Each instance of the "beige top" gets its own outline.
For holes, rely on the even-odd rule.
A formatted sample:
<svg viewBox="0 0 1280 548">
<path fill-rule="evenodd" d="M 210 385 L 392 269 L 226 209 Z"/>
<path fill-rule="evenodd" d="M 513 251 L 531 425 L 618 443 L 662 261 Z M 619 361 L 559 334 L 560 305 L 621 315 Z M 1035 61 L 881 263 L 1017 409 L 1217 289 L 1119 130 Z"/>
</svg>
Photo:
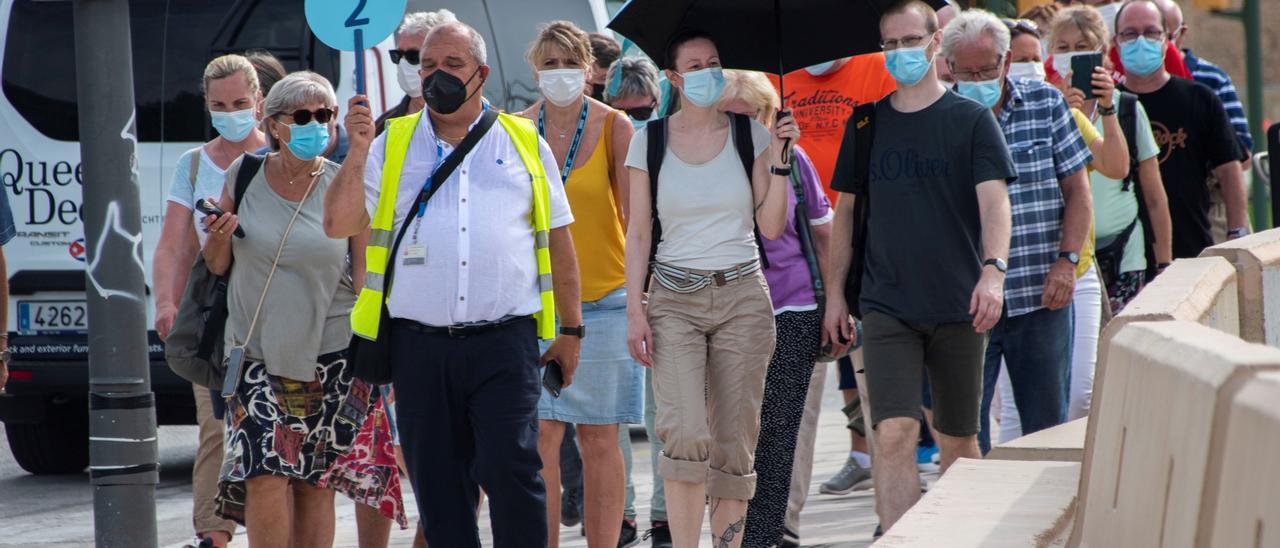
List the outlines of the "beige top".
<svg viewBox="0 0 1280 548">
<path fill-rule="evenodd" d="M 709 162 L 693 165 L 682 160 L 668 148 L 659 175 L 657 209 L 662 228 L 662 239 L 658 245 L 655 260 L 676 267 L 706 270 L 722 270 L 756 259 L 758 252 L 753 233 L 754 228 L 752 186 L 737 153 L 730 128 L 720 153 Z M 625 165 L 647 171 L 647 126 L 634 133 Z M 759 157 L 769 146 L 771 137 L 767 128 L 752 120 L 752 134 L 755 157 Z"/>
<path fill-rule="evenodd" d="M 351 284 L 347 239 L 329 239 L 323 228 L 323 200 L 325 192 L 340 166 L 327 160 L 288 237 L 251 340 L 246 346 L 246 357 L 264 362 L 270 374 L 301 381 L 315 380 L 318 356 L 346 349 L 351 335 L 349 315 L 355 303 L 356 293 Z M 226 333 L 228 347 L 245 338 L 282 237 L 297 205 L 279 195 L 267 182 L 263 170 L 259 170 L 249 185 L 238 209 L 240 223 L 246 234 L 245 238 L 232 238 L 233 263 L 228 290 L 229 315 Z M 240 170 L 238 159 L 227 171 L 227 195 L 234 195 L 235 175 Z"/>
</svg>

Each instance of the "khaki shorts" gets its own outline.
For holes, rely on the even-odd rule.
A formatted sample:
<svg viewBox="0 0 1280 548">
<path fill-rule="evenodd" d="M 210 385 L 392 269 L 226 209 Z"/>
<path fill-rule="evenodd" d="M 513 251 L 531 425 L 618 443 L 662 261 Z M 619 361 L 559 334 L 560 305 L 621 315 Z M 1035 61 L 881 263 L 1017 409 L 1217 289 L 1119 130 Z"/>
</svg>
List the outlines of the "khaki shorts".
<svg viewBox="0 0 1280 548">
<path fill-rule="evenodd" d="M 661 477 L 668 480 L 707 484 L 707 492 L 710 497 L 747 501 L 755 495 L 754 455 L 760 426 L 760 409 L 766 373 L 775 342 L 773 310 L 766 281 L 760 272 L 720 285 L 713 284 L 690 294 L 675 293 L 653 282 L 646 310 L 653 336 L 654 384 L 657 435 L 665 445 L 658 464 Z"/>
</svg>

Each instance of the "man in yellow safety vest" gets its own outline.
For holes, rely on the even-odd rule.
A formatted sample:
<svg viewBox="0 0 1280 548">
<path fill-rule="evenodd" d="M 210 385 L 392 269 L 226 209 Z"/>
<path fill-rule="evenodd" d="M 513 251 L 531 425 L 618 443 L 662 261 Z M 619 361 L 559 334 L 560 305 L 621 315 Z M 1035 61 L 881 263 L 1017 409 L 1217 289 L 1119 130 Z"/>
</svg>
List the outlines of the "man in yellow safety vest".
<svg viewBox="0 0 1280 548">
<path fill-rule="evenodd" d="M 479 95 L 489 72 L 483 38 L 470 26 L 454 22 L 433 28 L 422 47 L 420 68 L 427 111 L 388 121 L 386 131 L 375 139 L 373 118 L 359 96 L 352 99 L 346 120 L 351 152 L 325 196 L 325 229 L 330 237 L 342 238 L 370 229 L 364 285 L 351 319 L 355 335 L 389 345 L 393 386 L 397 395 L 398 429 L 427 541 L 430 546 L 480 547 L 475 516 L 480 487 L 489 495 L 495 546 L 544 546 L 547 538 L 544 485 L 540 480 L 536 408 L 541 388 L 539 364 L 557 362 L 567 386 L 577 365 L 582 336 L 578 270 L 568 226 L 572 219 L 554 155 L 528 120 L 498 113 Z M 540 357 L 538 339 L 556 339 Z M 456 148 L 466 156 L 448 160 Z M 385 284 L 391 266 L 391 287 Z"/>
</svg>

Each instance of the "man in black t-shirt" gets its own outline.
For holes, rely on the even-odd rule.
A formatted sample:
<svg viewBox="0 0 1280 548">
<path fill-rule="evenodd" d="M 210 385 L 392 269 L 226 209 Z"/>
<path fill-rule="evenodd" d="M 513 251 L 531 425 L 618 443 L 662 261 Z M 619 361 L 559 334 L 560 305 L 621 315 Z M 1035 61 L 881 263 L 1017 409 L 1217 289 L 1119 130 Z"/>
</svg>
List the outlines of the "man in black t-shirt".
<svg viewBox="0 0 1280 548">
<path fill-rule="evenodd" d="M 1247 197 L 1239 162 L 1242 153 L 1223 105 L 1211 89 L 1197 82 L 1173 77 L 1165 70 L 1163 60 L 1168 34 L 1162 12 L 1157 4 L 1149 0 L 1132 0 L 1121 7 L 1117 17 L 1117 32 L 1114 40 L 1126 69 L 1126 79 L 1122 89 L 1137 94 L 1147 113 L 1160 150 L 1159 161 L 1161 174 L 1166 191 L 1173 228 L 1173 258 L 1197 257 L 1203 249 L 1212 245 L 1209 216 L 1210 195 L 1206 181 L 1211 171 L 1219 182 L 1227 210 L 1228 240 L 1248 234 Z"/>
<path fill-rule="evenodd" d="M 933 418 L 944 471 L 959 457 L 980 458 L 977 439 L 986 333 L 1000 319 L 1011 226 L 1010 206 L 1006 184 L 1017 175 L 1001 131 L 989 109 L 949 91 L 939 83 L 933 61 L 940 49 L 942 37 L 933 8 L 916 0 L 889 9 L 879 23 L 889 72 L 898 83 L 898 90 L 876 106 L 869 166 L 856 165 L 858 119 L 848 122 L 830 186 L 840 193 L 835 214 L 827 287 L 845 288 L 851 262 L 856 200 L 869 199 L 868 229 L 861 297 L 867 396 L 881 460 L 875 462 L 877 507 L 883 529 L 888 530 L 920 497 L 915 451 L 921 420 L 921 384 L 927 371 L 932 392 Z M 853 339 L 848 306 L 843 292 L 835 288 L 828 293 L 823 340 Z"/>
</svg>

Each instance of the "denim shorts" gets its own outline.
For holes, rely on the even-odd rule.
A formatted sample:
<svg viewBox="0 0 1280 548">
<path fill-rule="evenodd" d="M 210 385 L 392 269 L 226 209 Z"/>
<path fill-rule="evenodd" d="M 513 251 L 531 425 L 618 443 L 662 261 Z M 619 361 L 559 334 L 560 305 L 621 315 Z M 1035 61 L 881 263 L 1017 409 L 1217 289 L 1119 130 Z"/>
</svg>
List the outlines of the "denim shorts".
<svg viewBox="0 0 1280 548">
<path fill-rule="evenodd" d="M 637 424 L 643 422 L 644 372 L 642 367 L 631 359 L 627 345 L 626 288 L 619 288 L 596 301 L 582 303 L 583 323 L 586 327 L 586 336 L 582 343 L 580 360 L 571 385 L 563 390 L 559 398 L 554 398 L 543 388 L 538 406 L 539 419 L 578 424 Z M 550 344 L 545 341 L 540 349 L 545 352 Z"/>
</svg>

